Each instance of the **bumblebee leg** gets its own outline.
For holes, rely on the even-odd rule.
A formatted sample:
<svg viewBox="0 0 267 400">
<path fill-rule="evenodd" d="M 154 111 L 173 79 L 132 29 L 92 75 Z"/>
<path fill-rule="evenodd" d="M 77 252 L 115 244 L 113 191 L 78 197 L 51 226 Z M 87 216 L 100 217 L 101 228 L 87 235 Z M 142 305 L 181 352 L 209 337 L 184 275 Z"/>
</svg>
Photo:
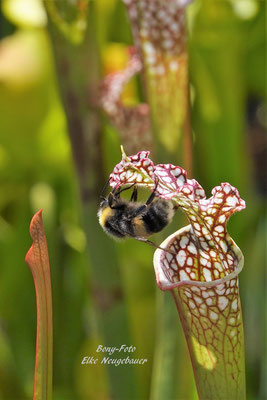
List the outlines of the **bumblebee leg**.
<svg viewBox="0 0 267 400">
<path fill-rule="evenodd" d="M 120 192 L 121 192 L 118 187 L 119 187 L 119 184 L 117 184 L 109 194 L 108 199 L 108 203 L 110 207 L 110 208 L 114 208 L 113 205 L 113 204 L 115 200 L 116 202 L 115 197 L 119 196 Z"/>
<path fill-rule="evenodd" d="M 141 237 L 134 237 L 134 239 L 135 239 L 142 242 L 146 243 L 156 248 L 160 249 L 173 255 L 176 256 L 176 253 L 169 250 L 163 248 L 157 245 L 151 241 L 145 238 Z"/>
<path fill-rule="evenodd" d="M 155 197 L 155 192 L 156 186 L 154 190 L 151 194 L 145 204 L 141 206 L 137 209 L 133 215 L 133 217 L 135 217 L 141 214 L 153 201 Z"/>
<path fill-rule="evenodd" d="M 129 189 L 135 185 L 135 183 L 133 183 L 133 184 L 125 188 L 121 189 L 114 193 L 116 197 L 120 195 L 120 193 L 124 191 Z"/>
<path fill-rule="evenodd" d="M 111 209 L 115 208 L 117 207 L 113 207 L 113 203 L 116 202 L 117 198 L 121 197 L 120 196 L 120 193 L 131 188 L 131 187 L 135 185 L 135 183 L 134 183 L 128 187 L 121 189 L 120 190 L 117 184 L 110 193 L 108 197 L 108 202 Z"/>
<path fill-rule="evenodd" d="M 137 189 L 135 185 L 133 192 L 131 196 L 130 201 L 136 202 L 137 200 Z"/>
<path fill-rule="evenodd" d="M 115 201 L 116 192 L 118 189 L 119 184 L 117 184 L 109 194 L 108 197 L 108 203 L 110 207 L 110 208 L 114 208 L 113 205 L 113 204 L 116 200 Z"/>
<path fill-rule="evenodd" d="M 151 194 L 145 204 L 145 206 L 147 206 L 151 204 L 155 197 L 156 193 L 155 194 L 158 185 L 158 181 L 159 183 L 158 178 L 155 185 L 155 186 L 152 193 Z"/>
<path fill-rule="evenodd" d="M 153 191 L 149 197 L 145 204 L 145 206 L 147 206 L 151 204 L 155 197 L 155 191 Z"/>
<path fill-rule="evenodd" d="M 114 187 L 111 192 L 113 194 L 111 195 L 116 195 L 117 191 L 119 191 L 119 184 L 118 184 L 115 186 Z"/>
</svg>

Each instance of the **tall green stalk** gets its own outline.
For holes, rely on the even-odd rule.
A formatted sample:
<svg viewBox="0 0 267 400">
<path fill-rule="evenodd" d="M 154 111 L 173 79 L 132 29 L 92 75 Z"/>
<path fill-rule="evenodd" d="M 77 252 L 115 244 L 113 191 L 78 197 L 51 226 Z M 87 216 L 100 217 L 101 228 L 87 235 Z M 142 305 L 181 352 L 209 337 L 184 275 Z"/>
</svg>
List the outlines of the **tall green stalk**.
<svg viewBox="0 0 267 400">
<path fill-rule="evenodd" d="M 61 11 L 64 15 L 68 15 L 70 5 L 65 2 L 55 2 L 51 10 L 49 2 L 45 2 L 50 18 L 49 29 L 55 57 L 58 83 L 67 121 L 69 137 L 78 178 L 81 197 L 83 221 L 88 243 L 89 260 L 91 271 L 91 280 L 90 285 L 97 322 L 97 336 L 95 340 L 108 346 L 120 347 L 121 343 L 132 343 L 129 334 L 127 311 L 122 290 L 119 269 L 119 262 L 114 244 L 103 234 L 97 220 L 97 212 L 99 205 L 99 197 L 105 180 L 102 153 L 102 124 L 96 100 L 98 95 L 97 91 L 101 69 L 95 23 L 96 19 L 94 2 L 90 2 L 82 27 L 87 26 L 79 35 L 72 36 L 71 26 L 78 28 L 79 24 L 66 25 L 57 15 Z M 135 381 L 135 371 L 127 368 L 117 368 L 112 365 L 101 365 L 102 369 L 107 369 L 109 380 L 110 393 L 106 396 L 115 396 L 119 399 L 124 399 L 130 391 L 134 396 L 137 389 Z M 76 7 L 74 12 L 79 12 Z"/>
<path fill-rule="evenodd" d="M 189 82 L 187 43 L 186 9 L 185 5 L 190 2 L 171 1 L 165 2 L 160 0 L 139 2 L 138 0 L 125 1 L 131 22 L 135 43 L 140 53 L 143 63 L 143 79 L 147 101 L 149 106 L 154 136 L 154 144 L 157 162 L 169 161 L 184 166 L 190 173 L 192 169 L 192 140 L 190 118 Z M 176 322 L 173 305 L 166 296 L 162 298 L 162 293 L 156 292 L 157 309 L 156 340 L 150 399 L 173 398 L 191 398 L 194 394 L 193 377 L 190 368 L 186 368 L 190 361 L 186 351 L 186 345 L 181 331 L 177 332 Z M 183 224 L 183 216 L 179 216 L 179 222 Z M 184 374 L 178 374 L 177 370 L 183 370 Z M 188 383 L 186 387 L 182 385 L 184 381 Z M 148 148 L 143 145 L 139 150 Z M 182 352 L 185 357 L 179 357 Z"/>
</svg>

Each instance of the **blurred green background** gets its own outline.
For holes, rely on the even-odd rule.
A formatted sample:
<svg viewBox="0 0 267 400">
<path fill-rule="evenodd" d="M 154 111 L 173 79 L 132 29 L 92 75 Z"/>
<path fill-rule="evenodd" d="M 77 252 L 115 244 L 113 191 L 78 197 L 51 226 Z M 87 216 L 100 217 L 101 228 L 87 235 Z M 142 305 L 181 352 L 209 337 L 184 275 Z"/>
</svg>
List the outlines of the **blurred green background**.
<svg viewBox="0 0 267 400">
<path fill-rule="evenodd" d="M 165 317 L 161 312 L 162 302 L 171 301 L 169 293 L 158 293 L 152 264 L 153 248 L 131 240 L 117 245 L 106 237 L 98 225 L 96 214 L 98 199 L 96 195 L 116 163 L 120 161 L 120 140 L 118 134 L 96 107 L 90 106 L 89 124 L 93 124 L 96 115 L 102 144 L 88 143 L 91 153 L 96 151 L 94 164 L 87 164 L 86 155 L 80 155 L 68 133 L 67 124 L 77 110 L 73 107 L 67 119 L 64 108 L 69 88 L 73 86 L 79 96 L 81 109 L 86 107 L 89 89 L 104 73 L 124 68 L 127 57 L 127 46 L 133 43 L 125 7 L 120 0 L 98 0 L 90 3 L 86 39 L 80 51 L 79 36 L 85 23 L 81 1 L 66 3 L 70 9 L 64 16 L 73 20 L 73 10 L 78 6 L 77 26 L 73 26 L 74 44 L 63 38 L 64 24 L 61 19 L 56 27 L 49 20 L 41 0 L 3 0 L 0 18 L 1 39 L 0 46 L 0 315 L 0 399 L 28 399 L 32 398 L 36 328 L 36 310 L 33 280 L 24 258 L 30 246 L 29 225 L 32 215 L 42 207 L 50 256 L 53 294 L 54 329 L 54 396 L 55 400 L 94 399 L 149 399 L 184 400 L 197 398 L 191 368 L 175 307 L 171 303 L 172 326 L 168 332 L 162 332 Z M 205 189 L 208 197 L 212 187 L 226 181 L 237 187 L 248 208 L 231 218 L 228 231 L 245 254 L 245 266 L 239 278 L 245 329 L 247 390 L 249 399 L 266 399 L 266 338 L 264 334 L 266 325 L 265 248 L 266 217 L 264 211 L 266 192 L 266 2 L 256 0 L 197 0 L 188 7 L 191 116 L 193 135 L 193 176 Z M 96 349 L 99 344 L 118 346 L 125 343 L 137 347 L 134 357 L 149 359 L 145 366 L 110 367 L 81 365 L 83 356 L 97 356 Z M 91 171 L 90 179 L 97 179 L 92 188 L 83 187 L 86 169 L 101 165 L 101 171 Z M 140 82 L 128 86 L 130 101 L 139 103 Z M 167 365 L 173 362 L 172 379 L 164 375 L 162 358 Z M 157 390 L 165 378 L 168 382 L 168 392 Z M 61 79 L 60 69 L 68 68 L 67 80 Z M 174 221 L 168 232 L 178 229 L 179 225 Z M 176 347 L 174 360 L 169 356 Z M 177 165 L 184 166 L 178 156 Z M 156 160 L 167 163 L 167 159 Z M 77 115 L 84 115 L 80 109 Z"/>
</svg>

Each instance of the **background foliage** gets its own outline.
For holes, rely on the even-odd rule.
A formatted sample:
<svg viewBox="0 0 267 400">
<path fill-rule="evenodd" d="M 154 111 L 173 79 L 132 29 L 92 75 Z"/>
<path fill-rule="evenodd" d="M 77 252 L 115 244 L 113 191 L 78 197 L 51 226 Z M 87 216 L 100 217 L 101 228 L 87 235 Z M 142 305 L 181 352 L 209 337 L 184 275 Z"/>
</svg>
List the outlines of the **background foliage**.
<svg viewBox="0 0 267 400">
<path fill-rule="evenodd" d="M 124 398 L 141 399 L 156 399 L 157 380 L 162 382 L 157 364 L 163 347 L 167 358 L 166 340 L 172 352 L 176 336 L 170 334 L 162 344 L 162 319 L 168 320 L 168 316 L 158 314 L 163 297 L 156 287 L 152 262 L 153 248 L 132 241 L 112 246 L 98 225 L 94 208 L 87 209 L 80 199 L 80 187 L 73 159 L 71 143 L 67 131 L 66 117 L 59 94 L 54 55 L 52 49 L 46 12 L 41 2 L 36 0 L 4 0 L 0 16 L 1 37 L 0 48 L 0 340 L 0 399 L 29 399 L 32 395 L 36 328 L 34 288 L 30 272 L 23 260 L 30 245 L 29 222 L 34 212 L 42 207 L 50 255 L 53 293 L 54 324 L 54 398 L 58 400 Z M 265 301 L 266 290 L 263 277 L 265 270 L 264 245 L 266 226 L 264 203 L 266 195 L 266 145 L 264 111 L 266 80 L 266 1 L 248 0 L 230 0 L 220 1 L 198 0 L 188 7 L 191 98 L 192 104 L 191 115 L 193 131 L 193 175 L 208 192 L 215 186 L 226 181 L 237 187 L 248 208 L 231 219 L 229 226 L 230 233 L 244 253 L 245 266 L 240 277 L 240 285 L 245 327 L 247 384 L 248 399 L 262 399 L 266 397 Z M 88 64 L 88 77 L 81 77 L 81 82 L 123 68 L 128 56 L 126 46 L 132 43 L 129 23 L 122 2 L 118 0 L 98 0 L 88 7 L 91 20 L 90 33 L 98 54 L 97 75 L 92 64 Z M 94 355 L 98 344 L 125 344 L 137 346 L 134 356 L 149 359 L 145 366 L 101 368 L 81 365 L 82 356 Z M 177 317 L 175 328 L 181 335 L 175 362 L 179 367 L 174 376 L 173 389 L 161 399 L 192 399 L 196 396 L 191 369 Z M 96 155 L 103 161 L 105 169 L 99 188 L 120 158 L 118 134 L 105 117 L 101 116 L 101 132 L 102 154 Z M 143 100 L 139 81 L 127 86 L 125 99 L 132 104 Z M 79 74 L 80 61 L 73 56 L 73 74 Z M 93 284 L 95 272 L 104 289 Z M 89 242 L 92 236 L 98 237 L 93 247 Z M 170 233 L 179 227 L 174 220 Z M 103 259 L 103 240 L 107 247 Z M 72 31 L 72 36 L 78 43 L 79 39 Z"/>
</svg>

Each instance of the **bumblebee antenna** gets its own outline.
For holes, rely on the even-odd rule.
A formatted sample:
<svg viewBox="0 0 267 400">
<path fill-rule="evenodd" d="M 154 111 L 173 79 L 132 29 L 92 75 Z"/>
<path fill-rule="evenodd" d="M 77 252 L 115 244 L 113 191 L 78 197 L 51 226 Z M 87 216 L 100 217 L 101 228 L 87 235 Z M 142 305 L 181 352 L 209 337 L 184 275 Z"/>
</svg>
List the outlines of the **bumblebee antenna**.
<svg viewBox="0 0 267 400">
<path fill-rule="evenodd" d="M 103 200 L 107 199 L 103 196 L 103 194 L 105 191 L 111 179 L 111 178 L 110 176 L 107 182 L 106 182 L 101 192 L 100 198 Z"/>
</svg>

